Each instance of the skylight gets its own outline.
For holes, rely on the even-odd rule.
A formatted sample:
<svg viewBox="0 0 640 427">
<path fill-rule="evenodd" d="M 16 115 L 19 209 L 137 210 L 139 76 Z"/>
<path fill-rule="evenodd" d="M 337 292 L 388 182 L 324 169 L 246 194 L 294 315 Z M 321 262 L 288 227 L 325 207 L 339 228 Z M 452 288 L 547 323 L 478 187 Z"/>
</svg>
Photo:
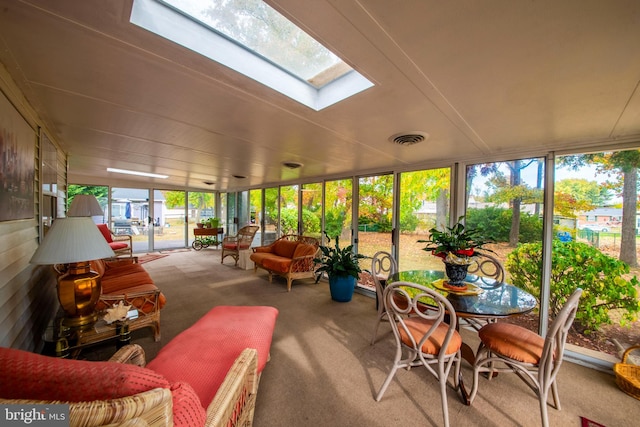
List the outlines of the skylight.
<svg viewBox="0 0 640 427">
<path fill-rule="evenodd" d="M 284 94 L 316 110 L 324 108 L 374 85 L 350 67 L 334 54 L 261 0 L 134 0 L 131 22 L 208 57 Z"/>
</svg>

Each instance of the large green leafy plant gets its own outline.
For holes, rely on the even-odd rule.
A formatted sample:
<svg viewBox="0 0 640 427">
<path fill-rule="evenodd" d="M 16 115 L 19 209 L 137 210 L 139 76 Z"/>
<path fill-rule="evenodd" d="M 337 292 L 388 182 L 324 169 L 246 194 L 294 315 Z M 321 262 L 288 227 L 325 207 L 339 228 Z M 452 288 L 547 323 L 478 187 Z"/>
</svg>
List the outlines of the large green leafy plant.
<svg viewBox="0 0 640 427">
<path fill-rule="evenodd" d="M 621 314 L 621 324 L 636 321 L 640 305 L 637 296 L 638 279 L 634 276 L 627 280 L 624 276 L 630 272 L 627 264 L 603 253 L 590 245 L 579 242 L 564 242 L 553 240 L 552 267 L 550 282 L 550 314 L 555 317 L 573 291 L 579 287 L 583 289 L 575 322 L 586 334 L 598 330 L 602 324 L 611 324 L 610 311 L 615 310 Z M 540 293 L 542 262 L 542 243 L 529 243 L 521 245 L 508 255 L 505 266 L 511 275 L 511 283 L 539 297 Z"/>
<path fill-rule="evenodd" d="M 339 242 L 339 237 L 336 235 L 334 247 L 326 246 L 320 246 L 321 253 L 320 257 L 314 259 L 314 262 L 322 266 L 316 270 L 317 273 L 326 272 L 329 277 L 335 276 L 339 276 L 343 277 L 352 276 L 357 279 L 361 269 L 357 260 L 364 258 L 363 254 L 355 254 L 353 251 L 353 244 L 340 249 Z M 327 239 L 327 243 L 331 243 L 331 239 L 325 230 L 324 233 Z"/>
<path fill-rule="evenodd" d="M 481 236 L 481 230 L 473 228 L 466 228 L 462 221 L 464 220 L 464 216 L 460 216 L 456 224 L 451 227 L 446 227 L 444 231 L 433 228 L 429 230 L 430 238 L 426 240 L 418 240 L 419 243 L 428 243 L 422 250 L 430 252 L 434 255 L 444 258 L 450 254 L 463 258 L 471 257 L 479 250 L 487 250 L 483 246 L 491 241 Z"/>
</svg>

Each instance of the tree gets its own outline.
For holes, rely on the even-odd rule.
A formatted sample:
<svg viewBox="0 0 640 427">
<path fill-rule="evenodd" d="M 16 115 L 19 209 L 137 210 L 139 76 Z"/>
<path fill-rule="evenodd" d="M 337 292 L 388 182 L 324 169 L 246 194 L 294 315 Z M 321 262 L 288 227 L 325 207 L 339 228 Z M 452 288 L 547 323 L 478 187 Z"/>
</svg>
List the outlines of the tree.
<svg viewBox="0 0 640 427">
<path fill-rule="evenodd" d="M 623 197 L 623 210 L 621 232 L 621 245 L 619 259 L 632 267 L 638 267 L 636 241 L 636 217 L 638 197 L 638 169 L 640 165 L 640 150 L 630 150 L 626 151 L 608 152 L 561 157 L 557 164 L 576 170 L 588 163 L 597 164 L 597 173 L 606 174 L 611 180 L 605 185 Z"/>
<path fill-rule="evenodd" d="M 108 186 L 88 186 L 69 184 L 67 192 L 67 210 L 68 210 L 74 197 L 79 194 L 94 195 L 98 201 L 102 209 L 104 210 L 108 201 Z"/>
<path fill-rule="evenodd" d="M 215 198 L 214 193 L 206 192 L 188 192 L 188 199 L 189 207 L 195 209 L 195 222 L 200 222 L 202 211 L 206 208 L 214 209 Z M 184 207 L 185 203 L 185 191 L 165 191 L 163 194 L 165 198 L 165 205 L 170 209 Z"/>
<path fill-rule="evenodd" d="M 527 185 L 522 183 L 521 171 L 536 161 L 536 159 L 532 159 L 527 161 L 522 160 L 518 160 L 502 163 L 508 168 L 509 176 L 507 177 L 498 169 L 492 169 L 493 176 L 489 180 L 489 187 L 493 189 L 494 193 L 487 195 L 487 201 L 498 203 L 506 203 L 510 206 L 512 213 L 512 223 L 509 235 L 509 246 L 516 247 L 519 241 L 521 207 L 522 203 L 539 203 L 543 198 L 543 194 L 542 189 L 532 188 Z"/>
</svg>

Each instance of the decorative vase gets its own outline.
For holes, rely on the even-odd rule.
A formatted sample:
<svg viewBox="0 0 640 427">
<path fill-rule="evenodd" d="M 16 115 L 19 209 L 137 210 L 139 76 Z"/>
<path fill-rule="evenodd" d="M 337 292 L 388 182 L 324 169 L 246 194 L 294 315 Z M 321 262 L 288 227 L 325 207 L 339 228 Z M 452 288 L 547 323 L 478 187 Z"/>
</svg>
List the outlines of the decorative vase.
<svg viewBox="0 0 640 427">
<path fill-rule="evenodd" d="M 448 280 L 445 284 L 450 287 L 462 290 L 466 288 L 464 281 L 466 277 L 469 264 L 460 264 L 450 263 L 445 261 L 445 269 Z"/>
<path fill-rule="evenodd" d="M 352 298 L 354 292 L 356 279 L 352 276 L 330 276 L 329 279 L 331 298 L 336 301 L 341 302 L 349 302 Z"/>
</svg>

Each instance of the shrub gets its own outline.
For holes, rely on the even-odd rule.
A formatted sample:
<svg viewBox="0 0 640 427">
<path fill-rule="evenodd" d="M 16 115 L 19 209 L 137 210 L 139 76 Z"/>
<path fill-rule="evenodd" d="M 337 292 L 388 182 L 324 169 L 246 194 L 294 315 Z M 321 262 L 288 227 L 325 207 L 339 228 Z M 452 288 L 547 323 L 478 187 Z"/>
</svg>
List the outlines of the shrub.
<svg viewBox="0 0 640 427">
<path fill-rule="evenodd" d="M 598 330 L 602 324 L 612 324 L 609 314 L 611 310 L 621 310 L 621 325 L 635 321 L 640 307 L 636 288 L 638 281 L 636 277 L 627 280 L 622 276 L 630 272 L 627 264 L 604 254 L 597 249 L 587 244 L 573 241 L 564 243 L 554 238 L 553 242 L 550 299 L 550 314 L 555 317 L 573 291 L 580 286 L 583 291 L 576 317 L 576 323 L 586 334 Z M 507 256 L 505 267 L 511 275 L 513 284 L 535 295 L 540 296 L 542 261 L 542 243 L 528 243 L 521 245 Z"/>
</svg>

